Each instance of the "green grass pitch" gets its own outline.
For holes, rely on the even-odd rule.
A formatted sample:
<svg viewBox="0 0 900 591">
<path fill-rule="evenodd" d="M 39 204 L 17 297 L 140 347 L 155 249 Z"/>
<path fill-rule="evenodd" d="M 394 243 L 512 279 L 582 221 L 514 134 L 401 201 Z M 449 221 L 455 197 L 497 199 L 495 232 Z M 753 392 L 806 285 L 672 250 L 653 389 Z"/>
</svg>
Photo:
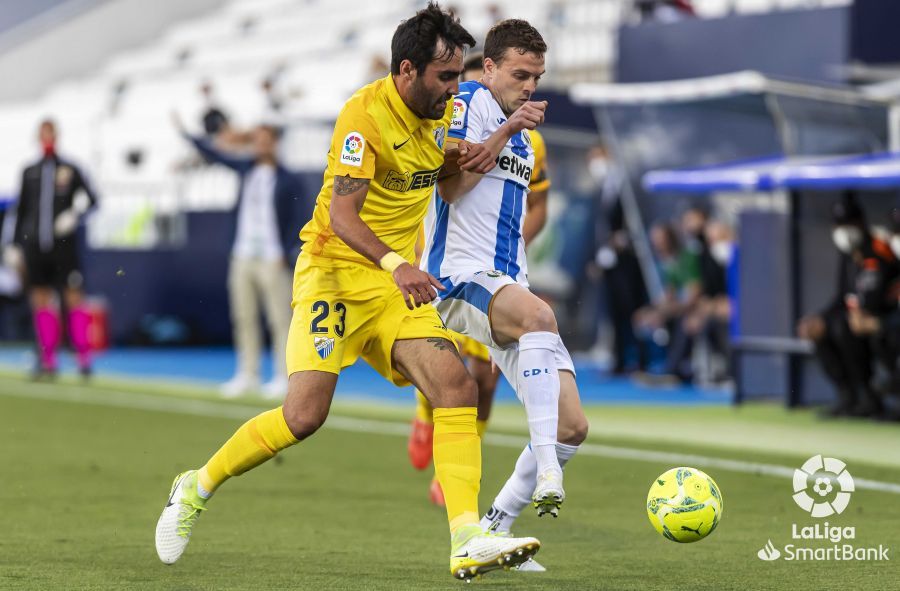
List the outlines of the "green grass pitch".
<svg viewBox="0 0 900 591">
<path fill-rule="evenodd" d="M 155 524 L 175 473 L 201 464 L 259 403 L 214 401 L 210 392 L 180 387 L 101 382 L 91 386 L 34 384 L 0 375 L 0 506 L 4 507 L 0 543 L 0 589 L 317 589 L 455 589 L 468 586 L 449 577 L 446 514 L 426 502 L 429 474 L 416 472 L 408 465 L 402 431 L 412 407 L 337 402 L 333 425 L 269 463 L 224 485 L 199 521 L 189 548 L 177 565 L 165 566 L 156 559 L 153 540 Z M 856 545 L 890 545 L 890 562 L 764 562 L 755 555 L 770 538 L 779 548 L 790 542 L 791 523 L 814 524 L 793 502 L 790 479 L 698 465 L 714 477 L 724 493 L 725 511 L 719 527 L 707 540 L 683 546 L 661 538 L 646 520 L 645 497 L 653 479 L 672 465 L 664 462 L 584 454 L 575 458 L 566 473 L 567 501 L 557 521 L 527 513 L 517 522 L 517 532 L 539 537 L 544 545 L 537 557 L 550 571 L 542 574 L 493 572 L 471 586 L 520 590 L 785 589 L 898 589 L 900 571 L 895 553 L 900 544 L 900 493 L 857 490 L 846 512 L 827 521 L 857 527 Z M 659 450 L 797 467 L 810 455 L 803 440 L 825 433 L 847 443 L 851 456 L 862 459 L 870 449 L 872 461 L 845 459 L 854 477 L 900 483 L 896 427 L 816 422 L 809 413 L 786 414 L 778 408 L 762 406 L 739 412 L 726 408 L 590 408 L 594 445 L 637 450 Z M 518 450 L 488 440 L 485 446 L 481 509 L 485 509 L 513 466 Z M 491 431 L 525 438 L 520 408 L 501 407 Z M 383 433 L 350 430 L 352 417 L 385 420 Z M 718 444 L 700 432 L 703 426 L 732 433 Z M 766 431 L 782 425 L 784 440 L 778 447 Z M 760 431 L 767 434 L 755 445 L 740 438 Z"/>
</svg>

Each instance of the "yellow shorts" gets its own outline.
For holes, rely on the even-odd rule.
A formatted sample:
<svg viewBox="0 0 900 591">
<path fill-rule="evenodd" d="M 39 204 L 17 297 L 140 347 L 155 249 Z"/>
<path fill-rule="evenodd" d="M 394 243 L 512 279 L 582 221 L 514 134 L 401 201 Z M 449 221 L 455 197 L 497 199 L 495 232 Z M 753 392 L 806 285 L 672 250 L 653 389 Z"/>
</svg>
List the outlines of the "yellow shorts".
<svg viewBox="0 0 900 591">
<path fill-rule="evenodd" d="M 450 331 L 456 343 L 461 355 L 475 358 L 486 362 L 490 361 L 488 348 L 482 343 L 468 336 L 456 332 Z"/>
<path fill-rule="evenodd" d="M 288 376 L 295 372 L 313 370 L 339 374 L 342 369 L 351 365 L 361 356 L 378 372 L 398 386 L 406 386 L 410 383 L 392 367 L 392 347 L 396 340 L 434 337 L 452 339 L 434 307 L 428 304 L 409 311 L 390 273 L 350 262 L 318 257 L 303 253 L 297 259 L 293 283 L 293 312 L 286 351 Z"/>
</svg>

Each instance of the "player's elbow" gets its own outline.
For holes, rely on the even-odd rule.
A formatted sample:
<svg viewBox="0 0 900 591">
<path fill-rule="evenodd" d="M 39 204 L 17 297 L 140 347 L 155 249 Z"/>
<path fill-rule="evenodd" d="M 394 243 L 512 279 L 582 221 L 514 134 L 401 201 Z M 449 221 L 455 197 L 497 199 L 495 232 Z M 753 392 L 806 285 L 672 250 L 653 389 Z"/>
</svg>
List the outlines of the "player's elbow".
<svg viewBox="0 0 900 591">
<path fill-rule="evenodd" d="M 438 195 L 445 203 L 452 204 L 459 198 L 459 192 L 455 186 L 454 182 L 451 181 L 446 183 L 438 183 Z"/>
</svg>

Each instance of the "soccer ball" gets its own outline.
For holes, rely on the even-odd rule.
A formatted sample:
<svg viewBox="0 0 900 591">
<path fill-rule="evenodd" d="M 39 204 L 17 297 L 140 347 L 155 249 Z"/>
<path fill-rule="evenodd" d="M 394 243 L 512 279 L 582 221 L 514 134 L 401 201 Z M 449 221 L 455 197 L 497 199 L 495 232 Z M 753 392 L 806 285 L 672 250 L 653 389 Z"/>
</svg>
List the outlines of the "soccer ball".
<svg viewBox="0 0 900 591">
<path fill-rule="evenodd" d="M 650 521 L 656 530 L 667 539 L 682 543 L 695 542 L 708 536 L 716 527 L 722 515 L 724 505 L 720 489 L 711 477 L 698 469 L 687 467 L 679 467 L 668 470 L 656 479 L 649 490 L 647 501 L 647 511 Z"/>
</svg>

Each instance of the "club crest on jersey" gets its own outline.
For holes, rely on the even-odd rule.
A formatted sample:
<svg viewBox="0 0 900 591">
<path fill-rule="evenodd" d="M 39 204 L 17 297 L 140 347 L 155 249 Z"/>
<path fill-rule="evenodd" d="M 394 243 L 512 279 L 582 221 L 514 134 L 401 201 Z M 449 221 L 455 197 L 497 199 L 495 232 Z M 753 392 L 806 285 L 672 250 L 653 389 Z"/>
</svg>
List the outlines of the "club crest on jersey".
<svg viewBox="0 0 900 591">
<path fill-rule="evenodd" d="M 340 163 L 347 165 L 360 167 L 361 166 L 365 148 L 365 140 L 360 132 L 352 131 L 345 136 L 340 156 Z"/>
<path fill-rule="evenodd" d="M 434 130 L 434 138 L 436 143 L 439 148 L 443 148 L 445 136 L 445 127 L 441 126 Z"/>
<path fill-rule="evenodd" d="M 458 98 L 453 100 L 453 107 L 451 121 L 451 129 L 462 129 L 463 127 L 465 114 L 467 107 L 466 102 Z"/>
<path fill-rule="evenodd" d="M 332 352 L 334 348 L 334 338 L 326 337 L 314 337 L 314 344 L 317 353 L 322 360 L 326 359 Z"/>
<path fill-rule="evenodd" d="M 500 277 L 504 275 L 504 273 L 498 270 L 492 270 L 484 272 L 487 276 L 492 278 L 496 278 Z"/>
</svg>

